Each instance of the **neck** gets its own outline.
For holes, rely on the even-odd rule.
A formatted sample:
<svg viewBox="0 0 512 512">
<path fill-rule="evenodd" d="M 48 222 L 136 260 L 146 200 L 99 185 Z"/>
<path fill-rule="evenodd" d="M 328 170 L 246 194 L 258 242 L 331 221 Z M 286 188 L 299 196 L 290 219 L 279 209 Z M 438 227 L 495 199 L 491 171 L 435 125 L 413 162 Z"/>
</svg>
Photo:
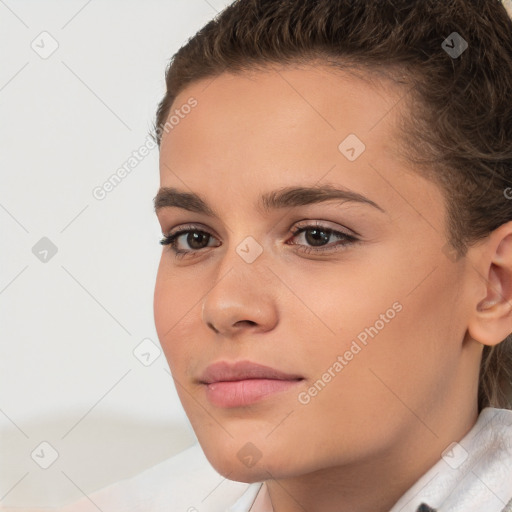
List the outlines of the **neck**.
<svg viewBox="0 0 512 512">
<path fill-rule="evenodd" d="M 463 414 L 459 409 L 442 417 L 428 417 L 428 427 L 419 419 L 414 423 L 415 427 L 401 433 L 393 443 L 380 453 L 374 453 L 366 460 L 361 460 L 356 463 L 327 468 L 305 475 L 289 478 L 265 481 L 274 512 L 346 512 L 350 511 L 365 512 L 388 512 L 403 494 L 440 459 L 443 451 L 454 441 L 462 440 L 476 422 L 478 415 L 476 404 L 471 404 Z"/>
</svg>

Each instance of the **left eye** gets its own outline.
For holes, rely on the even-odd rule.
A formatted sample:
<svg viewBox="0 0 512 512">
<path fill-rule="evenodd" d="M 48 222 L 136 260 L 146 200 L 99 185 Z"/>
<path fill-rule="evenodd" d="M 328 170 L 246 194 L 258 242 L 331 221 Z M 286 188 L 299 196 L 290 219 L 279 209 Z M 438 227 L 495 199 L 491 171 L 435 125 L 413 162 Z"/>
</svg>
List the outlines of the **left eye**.
<svg viewBox="0 0 512 512">
<path fill-rule="evenodd" d="M 328 250 L 336 250 L 336 246 L 346 246 L 358 241 L 358 239 L 352 235 L 323 226 L 317 224 L 296 228 L 293 232 L 294 237 L 302 238 L 307 245 L 299 250 L 306 252 L 320 252 Z M 330 244 L 326 247 L 331 237 L 335 237 L 342 241 L 337 244 Z M 290 245 L 297 245 L 302 246 L 302 243 L 293 243 Z M 318 249 L 314 249 L 317 247 L 321 247 Z"/>
</svg>

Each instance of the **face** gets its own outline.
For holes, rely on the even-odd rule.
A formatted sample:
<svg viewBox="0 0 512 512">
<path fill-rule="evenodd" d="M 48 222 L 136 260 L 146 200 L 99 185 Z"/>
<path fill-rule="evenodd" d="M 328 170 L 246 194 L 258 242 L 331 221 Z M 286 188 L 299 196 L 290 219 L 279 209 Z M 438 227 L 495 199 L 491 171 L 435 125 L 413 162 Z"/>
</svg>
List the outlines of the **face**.
<svg viewBox="0 0 512 512">
<path fill-rule="evenodd" d="M 209 461 L 224 476 L 246 482 L 297 475 L 385 456 L 397 445 L 409 439 L 432 442 L 432 432 L 417 418 L 428 418 L 432 427 L 445 412 L 442 396 L 455 396 L 460 376 L 460 343 L 466 332 L 464 270 L 445 250 L 445 209 L 440 188 L 416 174 L 397 154 L 396 123 L 401 99 L 406 92 L 390 84 L 365 81 L 317 66 L 288 67 L 238 75 L 226 74 L 191 85 L 177 97 L 172 108 L 172 127 L 162 138 L 160 162 L 160 185 L 175 192 L 159 196 L 157 216 L 163 232 L 174 241 L 163 248 L 155 286 L 154 309 L 156 328 L 184 408 Z"/>
</svg>

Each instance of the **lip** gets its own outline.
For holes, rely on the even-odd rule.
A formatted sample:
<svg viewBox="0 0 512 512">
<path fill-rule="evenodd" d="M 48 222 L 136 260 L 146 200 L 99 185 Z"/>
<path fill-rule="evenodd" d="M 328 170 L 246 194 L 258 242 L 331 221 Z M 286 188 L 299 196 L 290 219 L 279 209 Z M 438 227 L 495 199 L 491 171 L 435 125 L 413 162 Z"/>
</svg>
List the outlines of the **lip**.
<svg viewBox="0 0 512 512">
<path fill-rule="evenodd" d="M 279 392 L 287 390 L 295 386 L 305 378 L 296 374 L 290 374 L 273 368 L 248 361 L 240 361 L 232 363 L 225 361 L 221 361 L 208 366 L 199 379 L 199 383 L 204 386 L 207 399 L 215 406 L 227 408 L 245 406 L 259 401 L 264 398 Z"/>
<path fill-rule="evenodd" d="M 236 381 L 251 379 L 293 380 L 303 379 L 302 376 L 295 374 L 289 374 L 276 369 L 249 361 L 240 361 L 232 363 L 225 361 L 219 361 L 208 366 L 199 379 L 202 384 L 209 384 L 217 382 Z"/>
</svg>

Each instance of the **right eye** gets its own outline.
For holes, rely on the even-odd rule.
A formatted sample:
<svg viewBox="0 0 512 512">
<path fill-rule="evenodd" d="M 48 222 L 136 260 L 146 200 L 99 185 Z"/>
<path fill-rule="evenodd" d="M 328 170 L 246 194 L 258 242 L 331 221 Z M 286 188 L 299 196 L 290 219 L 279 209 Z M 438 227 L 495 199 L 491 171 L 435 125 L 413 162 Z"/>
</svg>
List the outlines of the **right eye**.
<svg viewBox="0 0 512 512">
<path fill-rule="evenodd" d="M 187 254 L 194 253 L 202 249 L 209 247 L 209 242 L 216 239 L 213 235 L 203 229 L 192 226 L 185 227 L 171 233 L 160 240 L 160 244 L 165 245 L 170 245 L 172 250 L 177 255 L 185 256 Z M 182 248 L 184 243 L 185 248 Z M 214 244 L 213 246 L 219 246 Z"/>
</svg>

